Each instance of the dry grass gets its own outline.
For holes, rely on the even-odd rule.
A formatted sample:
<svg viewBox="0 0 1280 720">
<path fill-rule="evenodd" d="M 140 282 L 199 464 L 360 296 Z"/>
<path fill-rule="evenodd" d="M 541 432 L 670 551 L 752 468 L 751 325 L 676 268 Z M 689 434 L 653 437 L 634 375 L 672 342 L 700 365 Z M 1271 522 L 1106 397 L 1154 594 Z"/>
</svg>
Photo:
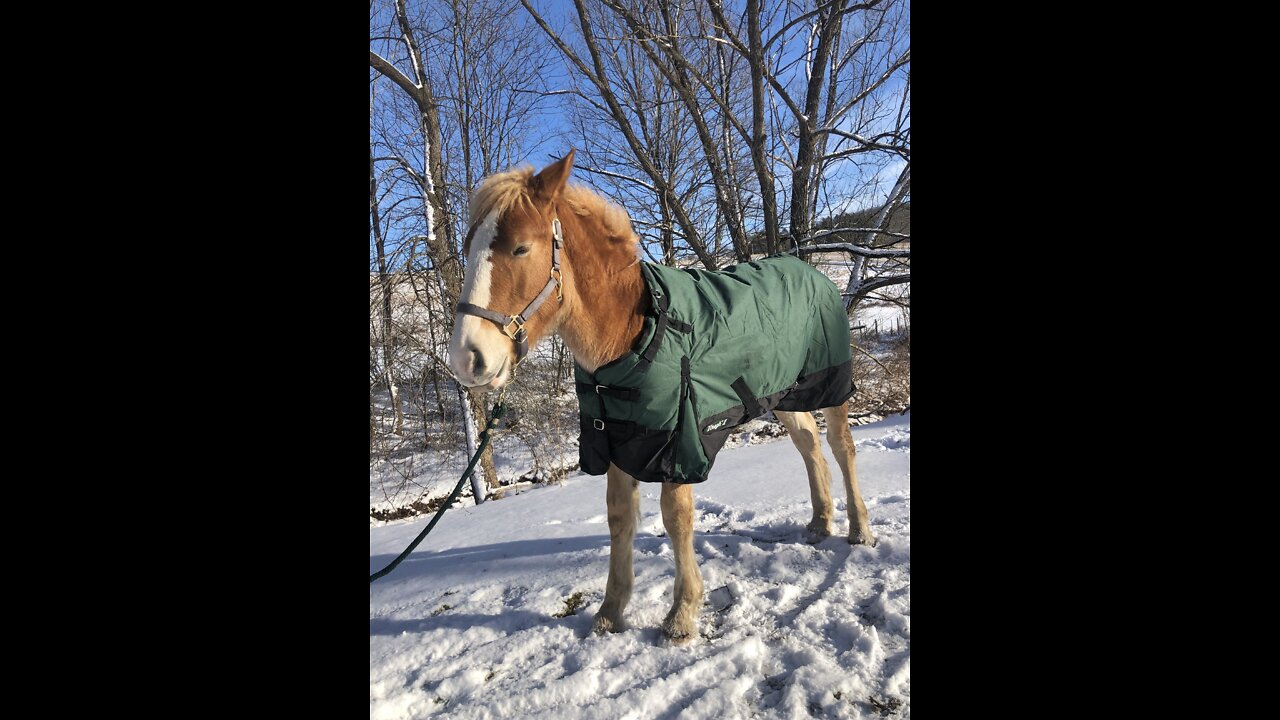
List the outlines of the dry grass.
<svg viewBox="0 0 1280 720">
<path fill-rule="evenodd" d="M 880 338 L 872 337 L 858 341 L 854 351 L 853 366 L 854 381 L 857 391 L 850 403 L 850 414 L 854 417 L 884 416 L 900 412 L 909 407 L 911 394 L 911 362 L 910 333 L 908 329 L 900 335 Z"/>
</svg>

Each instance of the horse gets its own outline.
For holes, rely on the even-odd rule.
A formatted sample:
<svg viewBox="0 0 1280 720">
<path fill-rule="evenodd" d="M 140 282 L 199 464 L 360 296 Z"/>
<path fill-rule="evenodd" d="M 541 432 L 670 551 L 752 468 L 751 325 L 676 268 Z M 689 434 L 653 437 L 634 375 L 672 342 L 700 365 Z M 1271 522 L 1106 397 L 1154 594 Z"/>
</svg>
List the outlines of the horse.
<svg viewBox="0 0 1280 720">
<path fill-rule="evenodd" d="M 697 620 L 703 601 L 703 583 L 693 550 L 693 484 L 704 479 L 728 429 L 772 408 L 804 460 L 814 514 L 806 529 L 814 542 L 833 533 L 829 470 L 819 446 L 819 431 L 810 410 L 823 410 L 828 442 L 843 474 L 851 544 L 875 544 L 855 473 L 855 450 L 847 419 L 847 402 L 853 391 L 849 368 L 789 380 L 789 388 L 808 383 L 807 398 L 829 397 L 830 406 L 787 405 L 785 390 L 760 398 L 739 392 L 742 402 L 702 430 L 685 419 L 697 386 L 689 376 L 687 350 L 680 375 L 649 370 L 646 393 L 665 394 L 679 404 L 678 419 L 700 434 L 704 452 L 676 447 L 679 427 L 617 438 L 608 408 L 640 406 L 624 400 L 636 390 L 599 384 L 598 375 L 622 365 L 644 368 L 640 345 L 668 336 L 667 348 L 673 356 L 701 339 L 698 323 L 678 318 L 659 289 L 656 272 L 687 273 L 640 262 L 638 240 L 627 212 L 584 186 L 568 183 L 574 150 L 537 173 L 528 165 L 488 176 L 475 189 L 469 203 L 470 227 L 462 249 L 468 261 L 448 350 L 449 366 L 462 386 L 501 389 L 538 340 L 557 332 L 574 356 L 583 432 L 580 450 L 584 472 L 607 475 L 606 500 L 611 553 L 605 596 L 591 624 L 594 634 L 621 631 L 634 580 L 632 550 L 639 509 L 639 481 L 661 482 L 661 515 L 675 558 L 674 600 L 661 628 L 673 644 L 685 644 L 697 635 Z M 838 318 L 828 318 L 824 345 L 849 353 L 849 327 L 835 284 L 796 258 L 787 258 L 827 285 L 839 304 Z M 589 448 L 632 448 L 671 454 L 662 463 L 633 457 L 596 457 Z M 743 279 L 728 272 L 693 271 L 701 285 L 740 286 Z M 769 315 L 785 312 L 791 288 L 762 304 Z M 712 324 L 724 324 L 717 308 Z M 789 373 L 801 365 L 788 361 Z M 774 343 L 770 336 L 752 342 Z"/>
</svg>

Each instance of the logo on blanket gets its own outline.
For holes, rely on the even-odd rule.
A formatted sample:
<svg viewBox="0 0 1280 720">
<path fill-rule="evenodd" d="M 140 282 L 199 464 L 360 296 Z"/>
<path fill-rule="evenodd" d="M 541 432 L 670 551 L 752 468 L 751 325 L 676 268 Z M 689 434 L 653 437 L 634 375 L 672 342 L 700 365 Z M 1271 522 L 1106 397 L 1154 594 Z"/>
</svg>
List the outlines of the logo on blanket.
<svg viewBox="0 0 1280 720">
<path fill-rule="evenodd" d="M 708 426 L 703 431 L 708 433 L 714 431 L 723 427 L 728 423 L 728 418 L 724 418 L 719 421 Z"/>
</svg>

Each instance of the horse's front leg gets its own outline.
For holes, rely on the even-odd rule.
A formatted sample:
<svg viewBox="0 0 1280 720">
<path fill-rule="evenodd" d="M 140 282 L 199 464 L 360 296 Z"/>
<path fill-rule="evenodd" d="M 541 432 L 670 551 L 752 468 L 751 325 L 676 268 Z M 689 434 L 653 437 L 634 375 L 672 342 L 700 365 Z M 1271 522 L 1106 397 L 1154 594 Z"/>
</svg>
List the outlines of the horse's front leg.
<svg viewBox="0 0 1280 720">
<path fill-rule="evenodd" d="M 693 550 L 693 503 L 692 486 L 688 484 L 663 483 L 661 495 L 661 506 L 663 521 L 674 551 L 676 568 L 673 606 L 663 623 L 663 629 L 666 635 L 681 644 L 688 642 L 697 634 L 697 619 L 702 603 L 703 583 Z"/>
<path fill-rule="evenodd" d="M 607 474 L 607 517 L 610 530 L 610 566 L 606 588 L 605 598 L 593 621 L 593 631 L 597 633 L 616 632 L 622 629 L 622 616 L 631 595 L 634 578 L 632 556 L 634 535 L 639 513 L 639 497 L 637 481 L 610 463 Z"/>
</svg>

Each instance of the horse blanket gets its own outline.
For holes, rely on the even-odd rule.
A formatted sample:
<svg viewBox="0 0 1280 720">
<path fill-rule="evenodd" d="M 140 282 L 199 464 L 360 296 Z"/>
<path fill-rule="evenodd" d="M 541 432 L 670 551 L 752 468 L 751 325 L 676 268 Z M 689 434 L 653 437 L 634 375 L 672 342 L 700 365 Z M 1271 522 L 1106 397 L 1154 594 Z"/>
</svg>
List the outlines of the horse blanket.
<svg viewBox="0 0 1280 720">
<path fill-rule="evenodd" d="M 651 299 L 641 334 L 630 352 L 590 373 L 575 365 L 575 376 L 580 415 L 580 462 L 583 473 L 604 475 L 610 461 L 632 476 L 644 482 L 696 483 L 704 481 L 732 429 L 771 410 L 809 411 L 843 404 L 853 393 L 850 334 L 845 307 L 833 282 L 803 261 L 788 255 L 777 255 L 714 272 L 642 263 L 642 273 Z"/>
</svg>

